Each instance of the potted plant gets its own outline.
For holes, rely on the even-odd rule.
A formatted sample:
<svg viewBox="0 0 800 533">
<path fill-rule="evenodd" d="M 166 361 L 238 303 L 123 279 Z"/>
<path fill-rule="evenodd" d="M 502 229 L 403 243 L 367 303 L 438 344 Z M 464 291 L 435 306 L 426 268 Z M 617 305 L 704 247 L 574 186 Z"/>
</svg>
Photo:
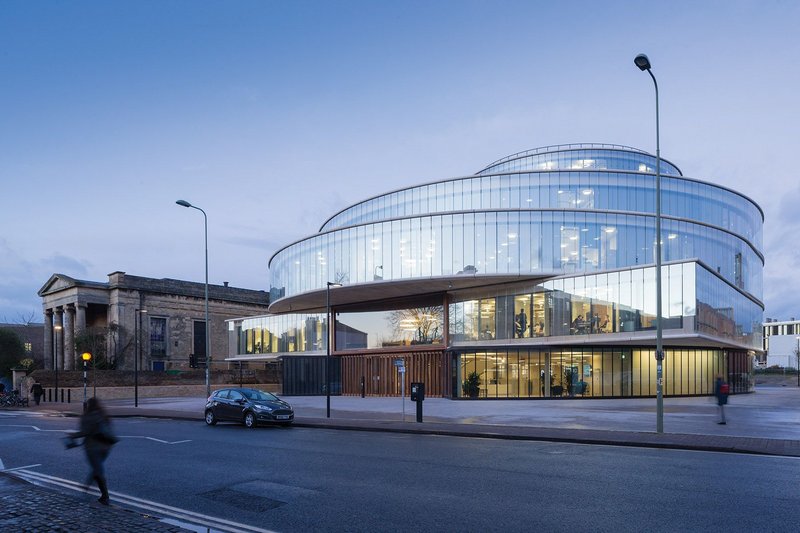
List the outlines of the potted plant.
<svg viewBox="0 0 800 533">
<path fill-rule="evenodd" d="M 468 375 L 466 380 L 462 384 L 463 394 L 471 398 L 477 398 L 479 394 L 480 386 L 481 382 L 480 377 L 478 373 L 473 371 Z"/>
</svg>

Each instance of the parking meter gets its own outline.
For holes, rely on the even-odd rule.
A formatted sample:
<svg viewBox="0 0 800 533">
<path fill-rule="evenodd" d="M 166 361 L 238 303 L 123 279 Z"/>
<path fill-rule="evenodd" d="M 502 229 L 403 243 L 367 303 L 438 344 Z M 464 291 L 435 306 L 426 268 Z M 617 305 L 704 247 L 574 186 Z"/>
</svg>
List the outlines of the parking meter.
<svg viewBox="0 0 800 533">
<path fill-rule="evenodd" d="M 417 383 L 411 382 L 411 401 L 418 402 L 424 401 L 424 383 L 416 382 Z"/>
<path fill-rule="evenodd" d="M 422 409 L 424 398 L 424 383 L 420 382 L 411 382 L 411 400 L 416 402 L 416 422 L 423 422 L 423 409 Z"/>
</svg>

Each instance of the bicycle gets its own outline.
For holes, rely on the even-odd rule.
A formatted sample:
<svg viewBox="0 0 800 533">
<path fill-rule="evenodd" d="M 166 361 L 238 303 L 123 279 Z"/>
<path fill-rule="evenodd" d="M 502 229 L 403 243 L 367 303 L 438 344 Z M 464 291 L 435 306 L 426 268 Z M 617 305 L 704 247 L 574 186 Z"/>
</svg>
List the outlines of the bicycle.
<svg viewBox="0 0 800 533">
<path fill-rule="evenodd" d="M 0 396 L 0 407 L 28 407 L 29 400 L 20 396 L 19 390 L 13 390 L 12 392 Z"/>
</svg>

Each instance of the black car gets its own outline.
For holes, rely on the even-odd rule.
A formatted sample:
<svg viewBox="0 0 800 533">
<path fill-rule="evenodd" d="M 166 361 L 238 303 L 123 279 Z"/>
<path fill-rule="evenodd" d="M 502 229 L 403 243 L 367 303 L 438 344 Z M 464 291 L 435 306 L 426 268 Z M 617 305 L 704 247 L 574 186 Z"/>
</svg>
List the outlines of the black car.
<svg viewBox="0 0 800 533">
<path fill-rule="evenodd" d="M 205 408 L 205 420 L 208 425 L 214 425 L 219 421 L 232 421 L 241 422 L 250 429 L 261 423 L 273 423 L 285 426 L 291 425 L 294 419 L 294 413 L 292 407 L 272 393 L 248 388 L 230 388 L 216 391 L 208 398 Z"/>
</svg>

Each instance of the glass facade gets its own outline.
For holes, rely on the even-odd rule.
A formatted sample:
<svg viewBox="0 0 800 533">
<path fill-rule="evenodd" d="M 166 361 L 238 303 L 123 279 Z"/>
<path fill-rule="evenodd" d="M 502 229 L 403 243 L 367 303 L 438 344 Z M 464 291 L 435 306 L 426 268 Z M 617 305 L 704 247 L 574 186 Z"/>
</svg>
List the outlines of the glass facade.
<svg viewBox="0 0 800 533">
<path fill-rule="evenodd" d="M 426 306 L 422 307 L 404 308 L 382 311 L 343 312 L 336 314 L 336 322 L 335 347 L 337 351 L 359 349 L 375 349 L 442 344 L 444 335 L 443 306 Z"/>
<path fill-rule="evenodd" d="M 549 342 L 548 337 L 572 337 L 581 342 L 613 342 L 612 338 L 603 335 L 619 333 L 653 332 L 656 326 L 655 267 L 647 267 L 583 276 L 559 278 L 531 286 L 517 285 L 500 290 L 496 287 L 470 291 L 470 296 L 453 295 L 449 307 L 449 333 L 451 345 L 455 347 L 480 341 L 510 340 L 515 343 L 531 340 Z M 758 303 L 732 288 L 729 284 L 700 264 L 690 263 L 662 265 L 662 317 L 664 330 L 681 330 L 686 333 L 701 333 L 727 340 L 746 349 L 759 350 L 762 344 L 760 322 L 762 311 Z"/>
<path fill-rule="evenodd" d="M 506 174 L 485 174 L 428 184 L 397 191 L 361 202 L 337 214 L 322 226 L 321 231 L 383 220 L 457 211 L 511 209 L 564 209 L 618 211 L 630 213 L 654 213 L 655 207 L 655 158 L 649 155 L 631 154 L 634 158 L 629 165 L 620 164 L 603 169 L 596 167 L 557 171 L 518 169 Z M 750 242 L 756 250 L 761 250 L 763 214 L 755 203 L 733 191 L 711 184 L 683 177 L 677 172 L 662 174 L 662 215 L 711 225 L 731 232 Z M 588 162 L 590 156 L 579 150 L 577 155 L 564 155 L 570 152 L 556 152 L 562 156 Z M 644 160 L 652 162 L 640 171 L 617 172 L 639 164 Z M 612 151 L 618 158 L 625 152 Z M 669 170 L 662 159 L 662 170 Z M 592 161 L 601 161 L 594 153 Z M 568 164 L 558 168 L 571 169 Z"/>
<path fill-rule="evenodd" d="M 606 398 L 656 396 L 656 364 L 653 350 L 627 347 L 606 348 L 602 347 L 577 349 L 536 350 L 528 348 L 492 350 L 469 350 L 456 352 L 454 363 L 461 381 L 474 372 L 480 379 L 478 397 L 490 399 L 513 398 L 596 397 Z M 739 352 L 728 352 L 717 349 L 666 349 L 663 371 L 665 396 L 709 395 L 713 393 L 714 380 L 717 375 L 723 375 L 736 393 L 752 392 L 753 384 L 750 372 L 753 356 Z M 459 380 L 452 386 L 459 398 L 468 396 L 465 384 Z"/>
<path fill-rule="evenodd" d="M 553 275 L 582 272 L 590 273 L 625 267 L 655 263 L 655 217 L 631 214 L 573 210 L 540 210 L 536 211 L 487 211 L 408 218 L 350 227 L 317 235 L 286 247 L 274 256 L 270 264 L 271 300 L 324 288 L 330 279 L 345 284 L 367 283 L 377 280 L 395 280 L 466 274 L 530 274 Z M 681 220 L 663 219 L 663 262 L 697 258 L 716 271 L 732 284 L 759 298 L 762 292 L 762 258 L 748 242 L 732 234 L 713 227 Z"/>
<path fill-rule="evenodd" d="M 511 171 L 560 169 L 564 170 L 609 169 L 645 172 L 655 172 L 656 158 L 652 155 L 634 148 L 616 145 L 594 144 L 573 144 L 569 145 L 558 145 L 530 150 L 511 155 L 492 163 L 477 174 L 492 174 Z M 661 159 L 661 172 L 665 175 L 682 175 L 679 169 L 668 161 Z"/>
<path fill-rule="evenodd" d="M 233 356 L 238 355 L 279 354 L 297 352 L 312 352 L 324 353 L 326 349 L 326 335 L 327 327 L 324 312 L 314 314 L 293 314 L 260 316 L 228 321 L 229 339 L 229 354 Z"/>
<path fill-rule="evenodd" d="M 471 372 L 479 376 L 483 398 L 590 397 L 654 396 L 656 308 L 655 156 L 636 149 L 612 145 L 566 145 L 531 150 L 500 159 L 475 175 L 406 188 L 362 201 L 332 216 L 316 234 L 280 249 L 270 260 L 270 299 L 275 308 L 320 311 L 319 293 L 334 281 L 344 304 L 334 305 L 335 326 L 333 350 L 357 378 L 371 372 L 373 381 L 392 379 L 391 358 L 408 358 L 409 374 L 434 365 L 442 371 L 442 395 L 463 396 L 462 383 Z M 716 374 L 727 375 L 736 392 L 751 391 L 750 372 L 753 355 L 762 347 L 762 211 L 752 200 L 726 188 L 683 176 L 676 166 L 662 159 L 662 323 L 665 334 L 665 395 L 709 394 Z M 324 312 L 249 318 L 230 322 L 232 355 L 325 353 L 327 328 Z M 342 391 L 358 389 L 343 376 Z M 385 286 L 394 299 L 377 299 Z"/>
</svg>

